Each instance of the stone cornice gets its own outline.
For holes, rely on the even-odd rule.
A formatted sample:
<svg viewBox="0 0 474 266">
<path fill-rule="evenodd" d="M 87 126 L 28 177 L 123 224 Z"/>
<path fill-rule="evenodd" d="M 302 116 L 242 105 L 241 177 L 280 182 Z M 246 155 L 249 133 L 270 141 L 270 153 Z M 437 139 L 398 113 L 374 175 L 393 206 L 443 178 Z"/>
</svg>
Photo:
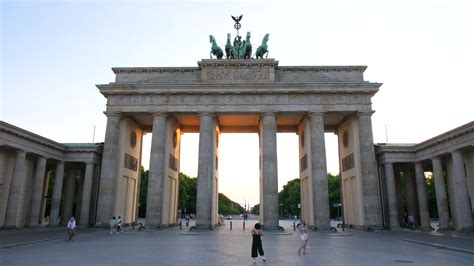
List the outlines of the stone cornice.
<svg viewBox="0 0 474 266">
<path fill-rule="evenodd" d="M 205 94 L 214 93 L 218 94 L 245 93 L 249 93 L 253 94 L 260 93 L 266 94 L 277 93 L 312 93 L 339 93 L 344 92 L 363 93 L 367 93 L 373 96 L 378 90 L 382 83 L 371 83 L 367 82 L 359 83 L 331 83 L 272 83 L 264 84 L 260 83 L 256 84 L 252 83 L 238 84 L 184 84 L 164 84 L 130 83 L 126 84 L 122 83 L 115 83 L 96 85 L 102 94 L 106 96 L 116 94 L 199 94 L 203 93 Z"/>
<path fill-rule="evenodd" d="M 124 73 L 131 74 L 154 73 L 172 73 L 195 72 L 199 71 L 199 67 L 113 67 L 112 70 L 115 74 L 120 74 Z"/>
<path fill-rule="evenodd" d="M 455 138 L 469 133 L 474 132 L 474 121 L 471 121 L 471 122 L 446 132 L 439 135 L 417 144 L 413 147 L 415 152 L 416 152 L 450 140 Z"/>
<path fill-rule="evenodd" d="M 278 65 L 278 61 L 277 61 L 273 59 L 227 59 L 223 60 L 211 59 L 204 59 L 202 60 L 197 62 L 199 67 L 201 68 L 206 67 L 215 67 L 220 66 L 225 67 L 256 66 L 267 66 L 276 68 Z"/>
<path fill-rule="evenodd" d="M 328 72 L 330 71 L 341 72 L 345 71 L 350 72 L 355 71 L 364 72 L 367 68 L 367 66 L 281 66 L 276 69 L 278 72 L 278 70 L 283 71 L 289 71 L 296 72 L 300 71 L 307 72 Z"/>
<path fill-rule="evenodd" d="M 474 132 L 474 120 L 464 125 L 446 132 L 422 142 L 417 144 L 377 144 L 376 149 L 376 154 L 385 153 L 417 153 L 424 150 L 451 140 L 464 135 Z"/>
<path fill-rule="evenodd" d="M 93 153 L 102 154 L 103 147 L 103 143 L 63 143 L 66 148 L 66 152 L 75 153 L 81 152 L 84 153 Z"/>
<path fill-rule="evenodd" d="M 64 144 L 58 143 L 49 139 L 23 129 L 2 121 L 0 121 L 0 132 L 2 131 L 19 137 L 50 148 L 63 152 L 66 150 L 66 146 Z"/>
</svg>

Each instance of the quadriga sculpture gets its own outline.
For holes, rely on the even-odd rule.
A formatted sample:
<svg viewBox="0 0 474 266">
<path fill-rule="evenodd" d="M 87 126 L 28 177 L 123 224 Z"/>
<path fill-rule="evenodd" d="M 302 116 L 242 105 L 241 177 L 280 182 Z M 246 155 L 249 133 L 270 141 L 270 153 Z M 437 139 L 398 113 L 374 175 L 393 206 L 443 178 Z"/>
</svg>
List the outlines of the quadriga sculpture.
<svg viewBox="0 0 474 266">
<path fill-rule="evenodd" d="M 211 59 L 213 54 L 215 56 L 218 58 L 216 59 L 222 59 L 223 55 L 223 51 L 222 50 L 217 44 L 215 39 L 213 35 L 210 35 L 210 43 L 212 43 L 210 54 Z"/>
<path fill-rule="evenodd" d="M 256 56 L 257 60 L 259 58 L 263 59 L 263 55 L 267 55 L 265 56 L 268 57 L 268 48 L 267 43 L 269 39 L 269 34 L 266 34 L 263 39 L 262 44 L 257 48 L 256 52 Z"/>
</svg>

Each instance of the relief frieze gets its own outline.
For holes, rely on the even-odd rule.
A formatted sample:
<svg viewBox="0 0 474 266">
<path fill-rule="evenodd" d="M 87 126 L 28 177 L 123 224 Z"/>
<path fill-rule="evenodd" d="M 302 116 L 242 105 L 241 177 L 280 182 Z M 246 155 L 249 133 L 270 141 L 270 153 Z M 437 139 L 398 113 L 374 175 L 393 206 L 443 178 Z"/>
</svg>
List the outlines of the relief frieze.
<svg viewBox="0 0 474 266">
<path fill-rule="evenodd" d="M 171 95 L 119 95 L 109 96 L 109 104 L 119 106 L 123 105 L 127 106 L 168 105 L 328 105 L 326 106 L 341 104 L 370 104 L 370 96 L 362 95 L 346 95 L 324 94 L 274 94 L 270 95 L 262 94 L 246 94 L 224 95 L 199 95 L 177 94 Z"/>
<path fill-rule="evenodd" d="M 237 68 L 209 68 L 205 70 L 205 79 L 212 81 L 220 80 L 243 81 L 251 81 L 266 80 L 270 80 L 271 76 L 270 73 L 270 69 L 266 68 L 262 69 L 263 68 L 243 68 L 245 69 Z"/>
</svg>

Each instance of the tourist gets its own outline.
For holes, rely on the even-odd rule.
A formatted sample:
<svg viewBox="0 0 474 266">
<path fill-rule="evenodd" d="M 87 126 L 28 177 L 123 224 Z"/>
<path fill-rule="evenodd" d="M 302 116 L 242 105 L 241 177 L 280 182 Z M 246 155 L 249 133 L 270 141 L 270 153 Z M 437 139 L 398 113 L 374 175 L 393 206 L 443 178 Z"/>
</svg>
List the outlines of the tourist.
<svg viewBox="0 0 474 266">
<path fill-rule="evenodd" d="M 120 233 L 122 230 L 122 221 L 121 216 L 118 216 L 117 225 L 117 233 Z"/>
<path fill-rule="evenodd" d="M 263 236 L 263 234 L 262 227 L 260 223 L 256 223 L 254 227 L 251 231 L 252 235 L 252 245 L 251 254 L 252 260 L 255 264 L 256 262 L 256 257 L 258 256 L 257 252 L 262 256 L 262 260 L 265 262 L 266 260 L 263 249 L 262 244 L 261 236 Z"/>
<path fill-rule="evenodd" d="M 414 218 L 414 216 L 412 215 L 408 215 L 407 220 L 408 224 L 408 228 L 412 230 L 415 229 Z"/>
<path fill-rule="evenodd" d="M 68 222 L 67 225 L 67 230 L 68 238 L 67 238 L 68 240 L 72 238 L 73 237 L 75 233 L 76 223 L 75 218 L 72 216 Z"/>
<path fill-rule="evenodd" d="M 301 251 L 303 251 L 303 255 L 307 254 L 306 253 L 306 249 L 308 238 L 307 233 L 308 233 L 307 229 L 305 225 L 305 223 L 301 223 L 297 225 L 298 230 L 299 230 L 301 241 L 302 239 L 302 243 L 299 249 L 298 250 L 298 255 L 301 255 Z"/>
<path fill-rule="evenodd" d="M 113 218 L 112 216 L 112 220 L 111 218 L 109 222 L 110 230 L 110 234 L 113 234 L 115 232 L 116 220 L 115 215 Z"/>
</svg>

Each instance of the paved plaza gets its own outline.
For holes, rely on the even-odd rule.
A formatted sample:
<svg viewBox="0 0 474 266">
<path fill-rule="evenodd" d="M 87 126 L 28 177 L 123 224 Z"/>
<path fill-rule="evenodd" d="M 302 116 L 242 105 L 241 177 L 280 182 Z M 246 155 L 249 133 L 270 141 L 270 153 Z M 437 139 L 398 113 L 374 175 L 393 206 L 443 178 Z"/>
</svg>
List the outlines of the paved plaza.
<svg viewBox="0 0 474 266">
<path fill-rule="evenodd" d="M 242 227 L 242 221 L 233 221 L 233 229 L 230 231 L 230 220 L 225 225 L 212 232 L 191 232 L 184 226 L 182 231 L 177 227 L 161 230 L 145 230 L 137 231 L 127 227 L 123 233 L 111 235 L 109 231 L 104 229 L 79 229 L 75 238 L 70 241 L 64 241 L 64 229 L 60 228 L 5 230 L 0 230 L 0 265 L 214 265 L 253 265 L 250 258 L 250 248 L 251 244 L 250 227 L 257 221 L 248 221 L 245 232 Z M 410 231 L 389 232 L 391 231 L 367 232 L 351 230 L 335 233 L 310 232 L 307 255 L 298 256 L 297 249 L 300 242 L 298 234 L 294 232 L 290 221 L 282 221 L 285 232 L 267 232 L 263 238 L 263 244 L 267 262 L 257 261 L 256 265 L 423 265 L 474 265 L 474 235 L 454 232 L 445 233 Z"/>
</svg>

